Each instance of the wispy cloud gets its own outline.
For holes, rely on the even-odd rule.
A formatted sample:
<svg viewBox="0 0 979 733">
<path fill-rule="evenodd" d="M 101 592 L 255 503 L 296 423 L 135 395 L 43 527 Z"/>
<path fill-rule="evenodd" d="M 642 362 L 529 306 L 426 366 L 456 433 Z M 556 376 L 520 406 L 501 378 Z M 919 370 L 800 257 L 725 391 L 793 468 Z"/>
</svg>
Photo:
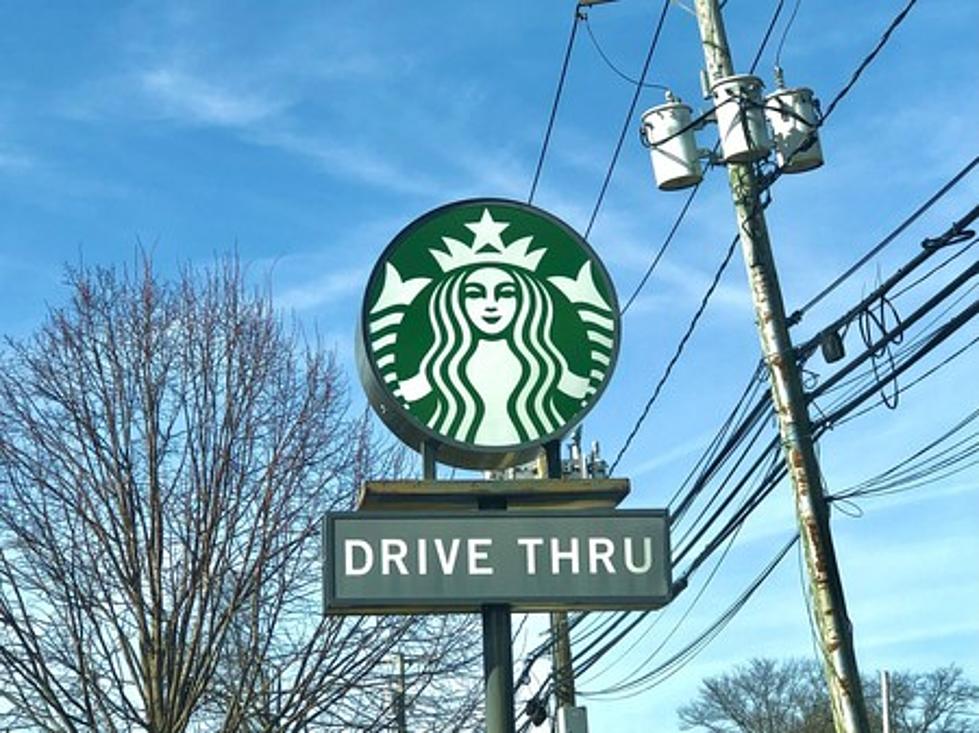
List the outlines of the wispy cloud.
<svg viewBox="0 0 979 733">
<path fill-rule="evenodd" d="M 32 168 L 36 166 L 36 161 L 34 157 L 23 152 L 12 149 L 6 148 L 0 150 L 0 170 L 5 171 L 19 173 Z"/>
<path fill-rule="evenodd" d="M 234 127 L 245 127 L 267 120 L 280 113 L 288 106 L 285 101 L 270 94 L 224 85 L 178 68 L 159 67 L 141 72 L 137 76 L 140 89 L 150 109 L 163 116 L 190 123 Z"/>
<path fill-rule="evenodd" d="M 288 310 L 302 311 L 324 306 L 356 294 L 360 293 L 369 273 L 364 269 L 357 268 L 348 270 L 328 272 L 319 277 L 288 287 L 275 295 L 275 306 Z"/>
</svg>

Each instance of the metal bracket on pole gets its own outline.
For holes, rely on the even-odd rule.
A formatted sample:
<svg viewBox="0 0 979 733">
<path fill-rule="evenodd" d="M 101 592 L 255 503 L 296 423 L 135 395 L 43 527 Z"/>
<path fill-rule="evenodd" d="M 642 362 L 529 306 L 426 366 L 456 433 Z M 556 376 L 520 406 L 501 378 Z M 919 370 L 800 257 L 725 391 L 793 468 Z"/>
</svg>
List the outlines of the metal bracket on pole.
<svg viewBox="0 0 979 733">
<path fill-rule="evenodd" d="M 437 468 L 436 457 L 438 450 L 439 444 L 432 440 L 426 440 L 421 443 L 422 474 L 424 480 L 437 480 Z"/>
</svg>

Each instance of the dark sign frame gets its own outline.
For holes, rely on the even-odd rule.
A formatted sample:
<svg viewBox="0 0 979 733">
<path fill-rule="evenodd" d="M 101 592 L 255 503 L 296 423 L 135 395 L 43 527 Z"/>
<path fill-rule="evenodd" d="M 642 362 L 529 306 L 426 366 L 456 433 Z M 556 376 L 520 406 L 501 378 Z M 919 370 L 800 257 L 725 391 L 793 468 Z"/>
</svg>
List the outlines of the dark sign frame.
<svg viewBox="0 0 979 733">
<path fill-rule="evenodd" d="M 668 511 L 660 509 L 637 510 L 434 512 L 422 515 L 416 512 L 383 511 L 375 512 L 339 512 L 326 514 L 322 525 L 324 613 L 328 615 L 363 614 L 396 614 L 474 612 L 488 604 L 507 604 L 515 611 L 548 611 L 569 609 L 588 610 L 646 610 L 659 608 L 672 601 L 672 574 Z M 440 597 L 396 596 L 361 598 L 342 598 L 337 596 L 336 567 L 333 554 L 337 522 L 368 522 L 379 520 L 399 522 L 452 521 L 462 520 L 480 523 L 483 533 L 492 535 L 494 523 L 524 520 L 531 520 L 544 529 L 551 523 L 553 529 L 565 520 L 573 520 L 574 524 L 608 521 L 610 525 L 621 519 L 645 520 L 658 523 L 662 541 L 654 550 L 658 571 L 662 574 L 661 592 L 649 595 L 617 595 L 604 592 L 555 596 L 544 598 L 513 593 L 508 595 L 480 594 L 467 599 Z"/>
</svg>

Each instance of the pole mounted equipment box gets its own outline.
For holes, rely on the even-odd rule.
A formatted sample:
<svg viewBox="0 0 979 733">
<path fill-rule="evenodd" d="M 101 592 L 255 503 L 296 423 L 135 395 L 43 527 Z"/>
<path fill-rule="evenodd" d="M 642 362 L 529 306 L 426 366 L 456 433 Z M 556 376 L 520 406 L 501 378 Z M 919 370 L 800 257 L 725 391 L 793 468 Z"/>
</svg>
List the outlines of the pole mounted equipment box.
<svg viewBox="0 0 979 733">
<path fill-rule="evenodd" d="M 641 139 L 649 149 L 656 183 L 661 190 L 676 190 L 700 184 L 703 177 L 690 106 L 676 99 L 652 108 L 643 113 L 641 120 Z"/>
<path fill-rule="evenodd" d="M 760 78 L 750 75 L 733 75 L 716 80 L 711 88 L 724 160 L 729 163 L 749 163 L 766 158 L 773 146 L 767 129 L 761 92 L 763 84 Z"/>
</svg>

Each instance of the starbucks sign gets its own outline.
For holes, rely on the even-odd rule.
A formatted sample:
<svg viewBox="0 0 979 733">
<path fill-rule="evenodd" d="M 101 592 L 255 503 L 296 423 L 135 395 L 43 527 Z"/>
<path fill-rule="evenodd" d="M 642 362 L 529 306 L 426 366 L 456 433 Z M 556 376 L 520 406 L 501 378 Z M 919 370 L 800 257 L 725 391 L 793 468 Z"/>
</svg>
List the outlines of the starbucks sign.
<svg viewBox="0 0 979 733">
<path fill-rule="evenodd" d="M 358 368 L 371 404 L 388 427 L 405 442 L 418 449 L 425 440 L 437 444 L 440 462 L 471 468 L 500 468 L 532 459 L 542 444 L 561 437 L 589 411 L 608 382 L 617 356 L 620 328 L 616 296 L 604 267 L 586 242 L 561 220 L 533 206 L 501 199 L 480 199 L 452 203 L 423 215 L 400 232 L 385 250 L 368 280 L 357 336 Z"/>
</svg>

